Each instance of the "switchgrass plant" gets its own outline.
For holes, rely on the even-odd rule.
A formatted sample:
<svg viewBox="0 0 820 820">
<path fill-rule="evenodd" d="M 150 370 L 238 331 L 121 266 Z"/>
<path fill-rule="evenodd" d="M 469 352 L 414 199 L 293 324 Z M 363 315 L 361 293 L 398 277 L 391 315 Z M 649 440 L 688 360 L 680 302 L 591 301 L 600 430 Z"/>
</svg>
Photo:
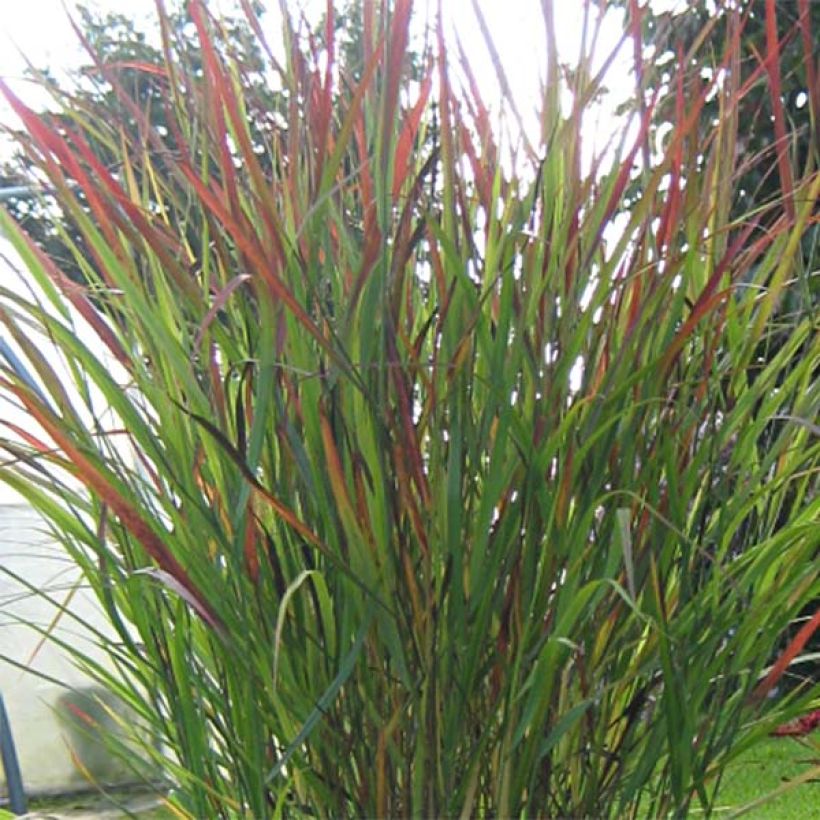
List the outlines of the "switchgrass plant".
<svg viewBox="0 0 820 820">
<path fill-rule="evenodd" d="M 666 91 L 645 71 L 636 117 L 591 164 L 581 160 L 585 115 L 601 85 L 588 47 L 571 73 L 557 66 L 552 3 L 543 3 L 549 56 L 536 145 L 503 143 L 464 55 L 449 50 L 439 23 L 419 83 L 406 74 L 411 2 L 364 3 L 359 62 L 340 61 L 331 14 L 323 37 L 306 38 L 286 14 L 284 59 L 267 46 L 274 33 L 243 4 L 276 93 L 262 98 L 205 2 L 193 0 L 189 9 L 202 49 L 198 63 L 181 47 L 162 2 L 157 3 L 165 58 L 161 64 L 97 64 L 96 77 L 118 95 L 116 117 L 53 88 L 63 120 L 38 115 L 3 87 L 25 128 L 17 137 L 63 215 L 83 237 L 85 284 L 72 283 L 5 215 L 2 221 L 38 290 L 3 288 L 0 319 L 17 352 L 2 369 L 2 394 L 27 410 L 30 425 L 6 432 L 3 477 L 44 515 L 94 590 L 114 633 L 96 633 L 112 664 L 84 666 L 152 729 L 179 816 L 663 816 L 711 806 L 725 765 L 818 694 L 804 685 L 780 700 L 765 697 L 803 653 L 817 614 L 785 645 L 791 621 L 818 596 L 818 328 L 811 310 L 785 315 L 777 309 L 785 292 L 810 285 L 803 240 L 817 226 L 817 160 L 795 168 L 785 142 L 777 157 L 783 197 L 740 221 L 729 218 L 741 154 L 736 104 L 750 83 L 770 82 L 776 115 L 777 35 L 752 78 L 733 72 L 744 19 L 734 10 L 722 71 L 703 81 L 695 54 L 682 55 Z M 165 127 L 158 129 L 121 75 L 139 71 L 165 92 Z M 675 108 L 674 125 L 659 156 L 649 149 L 649 129 L 660 92 Z M 718 121 L 703 122 L 702 106 L 711 93 L 722 100 Z M 816 127 L 818 92 L 809 49 L 811 118 Z M 638 185 L 638 200 L 625 210 L 625 191 Z M 589 44 L 598 13 L 590 3 Z"/>
</svg>

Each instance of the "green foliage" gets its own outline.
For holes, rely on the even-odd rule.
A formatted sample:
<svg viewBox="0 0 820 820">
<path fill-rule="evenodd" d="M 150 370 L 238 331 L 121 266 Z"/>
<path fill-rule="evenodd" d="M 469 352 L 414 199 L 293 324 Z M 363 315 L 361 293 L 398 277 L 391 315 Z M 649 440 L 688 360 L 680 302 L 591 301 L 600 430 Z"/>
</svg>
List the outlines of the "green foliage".
<svg viewBox="0 0 820 820">
<path fill-rule="evenodd" d="M 134 67 L 102 62 L 98 70 L 133 128 L 66 93 L 63 132 L 4 90 L 25 124 L 19 142 L 88 252 L 61 233 L 88 285 L 74 285 L 5 212 L 1 218 L 45 301 L 5 288 L 0 317 L 18 351 L 0 373 L 0 391 L 30 413 L 32 429 L 8 431 L 3 477 L 44 513 L 95 591 L 117 636 L 106 641 L 114 671 L 85 665 L 155 733 L 143 749 L 176 785 L 173 803 L 182 816 L 639 816 L 684 815 L 693 803 L 709 810 L 724 766 L 818 694 L 807 686 L 778 701 L 765 698 L 817 628 L 814 615 L 770 669 L 771 653 L 794 618 L 818 593 L 818 333 L 811 316 L 784 323 L 776 308 L 791 282 L 807 276 L 799 248 L 816 215 L 820 178 L 813 166 L 792 169 L 795 210 L 760 236 L 728 207 L 738 154 L 705 112 L 707 92 L 677 96 L 678 115 L 665 152 L 645 168 L 640 198 L 622 218 L 625 191 L 652 119 L 648 108 L 634 137 L 587 172 L 580 161 L 582 105 L 597 94 L 586 54 L 568 89 L 580 105 L 564 117 L 557 71 L 544 92 L 540 154 L 509 170 L 475 83 L 457 93 L 442 33 L 417 85 L 406 58 L 411 2 L 362 4 L 363 70 L 334 73 L 335 49 L 300 38 L 286 20 L 284 66 L 256 39 L 280 94 L 258 94 L 230 49 L 231 34 L 196 0 L 189 5 L 202 64 L 188 62 L 184 36 L 163 16 L 163 58 Z M 165 101 L 165 134 L 147 116 L 123 71 L 147 73 Z M 55 347 L 69 367 L 58 371 L 37 351 Z M 78 332 L 69 305 L 80 311 L 96 340 Z M 757 353 L 776 332 L 779 344 L 767 359 Z M 99 144 L 117 158 L 114 167 L 99 160 Z"/>
</svg>

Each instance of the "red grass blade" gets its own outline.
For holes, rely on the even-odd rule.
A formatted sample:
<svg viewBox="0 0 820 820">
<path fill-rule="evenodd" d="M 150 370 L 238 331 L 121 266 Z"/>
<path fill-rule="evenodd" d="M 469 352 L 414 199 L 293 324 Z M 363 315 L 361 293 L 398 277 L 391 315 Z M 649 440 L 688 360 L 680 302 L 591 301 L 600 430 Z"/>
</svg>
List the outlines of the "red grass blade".
<svg viewBox="0 0 820 820">
<path fill-rule="evenodd" d="M 731 264 L 740 252 L 745 249 L 749 238 L 757 226 L 757 222 L 753 221 L 745 227 L 726 252 L 715 268 L 688 317 L 676 334 L 664 356 L 664 367 L 670 367 L 697 325 L 718 305 L 732 292 L 730 288 L 717 292 L 718 285 Z"/>
<path fill-rule="evenodd" d="M 130 370 L 132 365 L 131 357 L 123 347 L 109 326 L 94 307 L 88 298 L 86 289 L 66 277 L 55 264 L 33 241 L 24 230 L 11 221 L 4 213 L 0 219 L 9 230 L 14 230 L 26 245 L 29 252 L 34 256 L 45 272 L 75 309 L 94 331 L 97 336 L 125 369 Z"/>
<path fill-rule="evenodd" d="M 672 148 L 669 191 L 667 199 L 657 234 L 657 245 L 659 253 L 663 253 L 664 249 L 670 244 L 674 233 L 678 226 L 678 220 L 680 211 L 681 193 L 680 185 L 683 156 L 683 143 L 678 140 Z M 684 119 L 684 73 L 681 68 L 677 73 L 676 78 L 675 109 L 675 121 L 680 122 Z M 683 54 L 682 47 L 678 47 L 678 65 L 682 65 Z"/>
<path fill-rule="evenodd" d="M 784 203 L 790 223 L 795 219 L 795 211 L 793 197 L 794 182 L 788 156 L 789 150 L 789 142 L 785 123 L 780 68 L 780 47 L 777 26 L 776 7 L 775 0 L 766 0 L 766 31 L 767 53 L 765 64 L 771 89 L 770 97 L 774 119 L 774 127 L 777 150 L 777 159 L 781 182 Z"/>
<path fill-rule="evenodd" d="M 5 382 L 4 387 L 17 396 L 32 416 L 64 452 L 71 464 L 71 469 L 76 477 L 110 507 L 125 527 L 137 540 L 162 571 L 175 581 L 187 593 L 186 599 L 203 619 L 220 635 L 226 635 L 225 626 L 204 596 L 199 592 L 185 570 L 168 547 L 133 505 L 126 499 L 119 492 L 73 442 L 58 420 L 40 406 L 39 401 L 27 390 L 17 385 Z"/>
<path fill-rule="evenodd" d="M 394 174 L 392 192 L 392 199 L 396 201 L 403 185 L 413 165 L 413 147 L 419 128 L 422 116 L 426 109 L 429 96 L 432 86 L 432 70 L 428 69 L 422 82 L 419 98 L 405 118 L 405 123 L 398 140 L 395 152 L 394 165 L 395 169 Z"/>
<path fill-rule="evenodd" d="M 211 306 L 199 326 L 193 345 L 194 350 L 199 348 L 203 337 L 209 326 L 235 290 L 244 283 L 250 280 L 251 276 L 247 274 L 241 274 L 230 280 L 226 286 L 216 295 Z"/>
<path fill-rule="evenodd" d="M 3 420 L 1 423 L 7 428 L 16 434 L 34 449 L 43 454 L 54 453 L 55 451 L 54 447 L 45 443 L 40 439 L 30 433 L 19 426 L 7 420 Z M 3 384 L 9 384 L 4 380 Z"/>
<path fill-rule="evenodd" d="M 801 628 L 781 655 L 765 677 L 752 693 L 751 698 L 753 702 L 760 701 L 768 694 L 785 672 L 791 662 L 802 650 L 814 634 L 820 627 L 820 609 L 817 609 L 814 614 Z"/>
<path fill-rule="evenodd" d="M 386 70 L 387 74 L 384 101 L 383 124 L 382 136 L 384 153 L 382 160 L 384 170 L 388 167 L 390 156 L 390 146 L 388 141 L 394 130 L 394 119 L 399 103 L 399 90 L 409 38 L 409 24 L 414 0 L 396 0 L 386 47 L 387 63 Z"/>
<path fill-rule="evenodd" d="M 233 133 L 239 144 L 242 158 L 253 181 L 256 195 L 262 207 L 261 213 L 267 227 L 268 237 L 273 243 L 280 266 L 285 258 L 284 232 L 270 190 L 270 185 L 263 172 L 250 140 L 245 119 L 240 111 L 236 97 L 231 89 L 205 22 L 206 11 L 202 0 L 191 0 L 190 7 L 191 15 L 198 32 L 203 59 L 218 95 L 218 103 L 224 105 L 233 126 Z"/>
</svg>

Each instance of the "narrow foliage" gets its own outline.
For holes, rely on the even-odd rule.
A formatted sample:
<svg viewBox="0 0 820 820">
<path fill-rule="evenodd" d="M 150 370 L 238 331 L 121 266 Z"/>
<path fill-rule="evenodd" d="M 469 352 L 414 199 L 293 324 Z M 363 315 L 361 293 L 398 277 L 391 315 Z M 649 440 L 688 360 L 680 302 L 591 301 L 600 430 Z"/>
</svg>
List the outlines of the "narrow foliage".
<svg viewBox="0 0 820 820">
<path fill-rule="evenodd" d="M 43 300 L 4 288 L 0 316 L 16 346 L 0 370 L 2 396 L 27 408 L 31 429 L 5 429 L 3 477 L 44 514 L 96 593 L 112 625 L 111 670 L 85 665 L 133 708 L 155 737 L 143 747 L 176 786 L 170 799 L 180 816 L 661 816 L 711 804 L 724 766 L 813 697 L 806 686 L 777 701 L 763 697 L 795 666 L 819 620 L 815 614 L 785 646 L 788 625 L 818 596 L 819 340 L 816 316 L 778 311 L 784 293 L 806 286 L 811 269 L 802 240 L 816 228 L 820 174 L 793 164 L 779 94 L 779 45 L 773 2 L 768 2 L 765 76 L 772 88 L 782 201 L 734 222 L 729 206 L 741 163 L 732 118 L 744 85 L 728 71 L 704 85 L 692 59 L 680 59 L 668 94 L 678 122 L 659 156 L 650 151 L 651 119 L 663 93 L 644 74 L 636 127 L 586 168 L 579 149 L 585 111 L 600 90 L 589 53 L 563 78 L 555 58 L 544 89 L 541 144 L 524 146 L 511 164 L 462 49 L 459 87 L 441 26 L 416 82 L 408 70 L 412 2 L 363 2 L 358 61 L 342 57 L 330 2 L 325 29 L 308 38 L 285 16 L 285 65 L 273 57 L 249 2 L 241 3 L 276 90 L 264 95 L 232 52 L 230 35 L 202 0 L 191 0 L 201 59 L 195 66 L 159 2 L 165 64 L 96 62 L 95 76 L 117 95 L 115 118 L 61 95 L 67 116 L 60 128 L 1 88 L 26 126 L 19 142 L 89 253 L 73 245 L 87 283 L 72 284 L 3 212 L 2 220 Z M 136 71 L 164 90 L 166 127 L 158 129 L 122 77 Z M 734 11 L 723 66 L 743 44 L 741 13 Z M 723 94 L 718 123 L 701 116 L 710 93 Z M 641 35 L 640 5 L 632 2 L 631 37 Z M 554 42 L 553 5 L 544 0 L 545 24 Z M 638 164 L 640 196 L 626 211 Z M 816 78 L 803 18 L 810 86 Z M 65 368 L 37 351 L 57 349 Z M 99 160 L 100 143 L 117 164 Z"/>
</svg>

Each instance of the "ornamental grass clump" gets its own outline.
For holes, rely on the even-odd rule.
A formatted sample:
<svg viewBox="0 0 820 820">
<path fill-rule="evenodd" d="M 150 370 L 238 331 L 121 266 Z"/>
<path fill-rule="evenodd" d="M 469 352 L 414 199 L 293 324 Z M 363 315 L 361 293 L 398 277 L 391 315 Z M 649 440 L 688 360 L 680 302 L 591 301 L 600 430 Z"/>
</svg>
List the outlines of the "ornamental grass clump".
<svg viewBox="0 0 820 820">
<path fill-rule="evenodd" d="M 817 697 L 817 688 L 797 687 L 784 700 L 766 697 L 807 646 L 817 614 L 785 643 L 792 621 L 818 597 L 819 334 L 812 310 L 780 311 L 784 293 L 810 294 L 820 181 L 814 153 L 798 168 L 785 139 L 772 163 L 782 194 L 741 219 L 731 215 L 741 165 L 737 103 L 753 83 L 769 83 L 775 115 L 788 135 L 777 92 L 778 38 L 773 1 L 766 5 L 775 33 L 752 76 L 734 70 L 743 47 L 743 15 L 734 8 L 720 71 L 703 80 L 697 49 L 679 56 L 666 88 L 645 65 L 636 114 L 592 162 L 582 161 L 583 116 L 600 92 L 599 60 L 586 49 L 572 72 L 558 67 L 551 2 L 542 4 L 548 43 L 539 138 L 510 145 L 501 138 L 464 53 L 451 48 L 440 24 L 410 72 L 411 0 L 363 1 L 359 48 L 339 45 L 331 3 L 325 28 L 309 37 L 285 14 L 283 58 L 269 43 L 275 33 L 243 3 L 263 71 L 236 60 L 225 28 L 201 0 L 188 5 L 199 48 L 196 60 L 159 0 L 162 61 L 98 62 L 88 80 L 106 85 L 117 104 L 105 112 L 50 84 L 61 116 L 37 114 L 2 86 L 24 127 L 16 139 L 65 220 L 64 241 L 83 280 L 74 282 L 5 214 L 0 217 L 38 291 L 3 288 L 0 321 L 16 352 L 0 371 L 2 396 L 26 409 L 31 424 L 5 430 L 2 476 L 44 515 L 98 597 L 113 632 L 99 635 L 112 664 L 77 660 L 138 715 L 145 753 L 162 766 L 178 816 L 660 816 L 712 805 L 722 772 L 735 756 Z M 675 112 L 661 154 L 650 149 L 652 118 L 661 102 Z M 820 96 L 809 49 L 811 126 Z M 634 2 L 628 37 L 641 38 L 640 11 Z M 721 101 L 717 120 L 702 115 L 713 94 Z M 588 3 L 590 44 L 598 11 Z"/>
</svg>

